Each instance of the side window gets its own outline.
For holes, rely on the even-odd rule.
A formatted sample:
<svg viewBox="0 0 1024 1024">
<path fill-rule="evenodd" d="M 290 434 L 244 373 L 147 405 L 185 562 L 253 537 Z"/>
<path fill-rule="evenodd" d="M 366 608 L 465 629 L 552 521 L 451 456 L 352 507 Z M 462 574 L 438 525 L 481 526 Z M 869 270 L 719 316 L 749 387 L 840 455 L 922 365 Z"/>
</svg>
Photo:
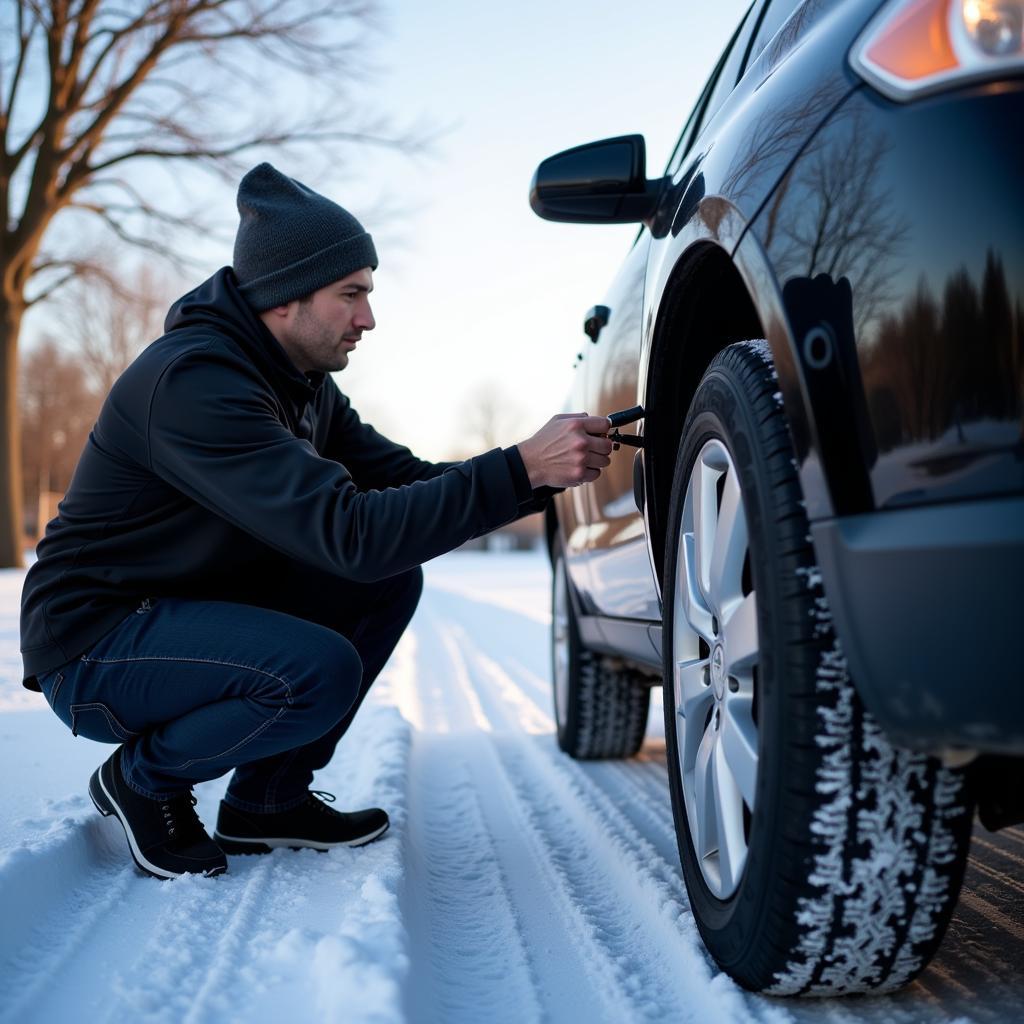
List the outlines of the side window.
<svg viewBox="0 0 1024 1024">
<path fill-rule="evenodd" d="M 709 98 L 714 99 L 714 95 L 720 91 L 719 85 L 723 80 L 723 75 L 728 75 L 730 65 L 733 70 L 733 86 L 737 77 L 734 56 L 738 53 L 741 59 L 749 36 L 749 27 L 755 19 L 751 17 L 751 12 L 760 5 L 755 1 L 748 10 L 716 65 L 686 123 L 669 161 L 666 171 L 667 176 L 673 176 L 681 165 L 699 131 L 697 127 L 697 121 L 702 126 L 708 118 L 703 114 L 710 107 Z M 731 85 L 723 97 L 731 90 Z"/>
<path fill-rule="evenodd" d="M 710 96 L 701 115 L 700 122 L 693 136 L 695 140 L 707 124 L 714 116 L 733 90 L 740 76 L 750 40 L 764 4 L 756 2 L 751 5 L 733 38 Z"/>
<path fill-rule="evenodd" d="M 666 176 L 672 176 L 678 170 L 689 148 L 693 135 L 693 130 L 699 115 L 703 109 L 721 68 L 722 60 L 721 57 L 719 61 L 703 89 L 697 102 L 691 112 L 669 160 L 666 170 Z"/>
</svg>

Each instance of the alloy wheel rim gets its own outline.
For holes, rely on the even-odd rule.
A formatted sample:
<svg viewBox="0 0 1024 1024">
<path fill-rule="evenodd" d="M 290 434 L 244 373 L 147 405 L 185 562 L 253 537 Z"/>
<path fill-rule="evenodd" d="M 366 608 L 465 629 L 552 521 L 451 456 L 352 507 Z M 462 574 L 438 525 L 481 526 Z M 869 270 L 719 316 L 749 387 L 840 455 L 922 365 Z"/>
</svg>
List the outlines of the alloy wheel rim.
<svg viewBox="0 0 1024 1024">
<path fill-rule="evenodd" d="M 569 612 L 568 587 L 564 559 L 560 556 L 555 563 L 552 618 L 553 662 L 554 686 L 557 721 L 559 725 L 564 728 L 568 711 L 569 669 Z"/>
<path fill-rule="evenodd" d="M 708 888 L 719 900 L 730 898 L 738 888 L 747 859 L 749 829 L 756 798 L 759 754 L 754 685 L 759 651 L 756 598 L 749 570 L 749 543 L 742 489 L 730 454 L 722 442 L 713 438 L 702 447 L 690 473 L 681 516 L 673 609 L 672 649 L 675 739 L 686 814 L 695 855 Z"/>
</svg>

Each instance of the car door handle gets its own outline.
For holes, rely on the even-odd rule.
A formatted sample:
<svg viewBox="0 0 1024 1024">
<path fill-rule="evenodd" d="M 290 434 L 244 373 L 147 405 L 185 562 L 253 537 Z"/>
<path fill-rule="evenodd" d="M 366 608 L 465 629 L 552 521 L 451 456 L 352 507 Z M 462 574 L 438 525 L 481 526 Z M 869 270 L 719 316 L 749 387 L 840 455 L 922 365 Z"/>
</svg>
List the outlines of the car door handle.
<svg viewBox="0 0 1024 1024">
<path fill-rule="evenodd" d="M 585 333 L 590 337 L 592 342 L 596 343 L 600 334 L 602 329 L 607 325 L 611 312 L 609 307 L 602 305 L 595 305 L 586 313 L 583 328 Z"/>
</svg>

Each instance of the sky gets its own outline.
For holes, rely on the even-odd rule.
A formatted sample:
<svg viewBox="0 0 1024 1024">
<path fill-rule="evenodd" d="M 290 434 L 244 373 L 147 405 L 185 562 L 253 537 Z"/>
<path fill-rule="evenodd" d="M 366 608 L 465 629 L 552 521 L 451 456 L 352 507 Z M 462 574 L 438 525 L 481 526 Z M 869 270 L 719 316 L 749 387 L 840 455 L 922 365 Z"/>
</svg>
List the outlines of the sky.
<svg viewBox="0 0 1024 1024">
<path fill-rule="evenodd" d="M 731 0 L 713 4 L 641 0 L 627 5 L 587 0 L 490 4 L 452 0 L 428 4 L 402 0 L 388 6 L 384 33 L 374 54 L 381 68 L 378 97 L 385 109 L 415 112 L 450 126 L 427 160 L 380 159 L 369 174 L 409 212 L 402 222 L 385 230 L 379 243 L 374 310 L 378 326 L 361 344 L 337 379 L 363 417 L 425 457 L 438 459 L 462 444 L 466 407 L 482 389 L 503 394 L 522 415 L 520 432 L 501 443 L 522 441 L 565 406 L 575 353 L 581 349 L 583 312 L 601 300 L 636 232 L 636 226 L 568 225 L 542 221 L 528 208 L 528 189 L 536 165 L 547 156 L 580 143 L 639 131 L 647 140 L 649 177 L 659 176 L 692 105 L 747 4 Z"/>
<path fill-rule="evenodd" d="M 567 225 L 542 221 L 530 211 L 527 196 L 532 173 L 543 158 L 580 143 L 637 131 L 647 138 L 648 177 L 660 175 L 687 115 L 747 4 L 739 0 L 716 3 L 582 0 L 498 4 L 451 0 L 381 0 L 380 28 L 367 45 L 374 74 L 355 94 L 355 101 L 406 124 L 432 127 L 435 136 L 427 154 L 412 157 L 374 148 L 355 149 L 337 173 L 281 154 L 259 152 L 285 172 L 334 199 L 357 215 L 375 238 L 380 261 L 372 300 L 378 327 L 366 335 L 337 380 L 363 418 L 425 458 L 442 459 L 467 448 L 467 406 L 487 393 L 516 411 L 500 444 L 523 441 L 565 406 L 575 355 L 581 348 L 583 313 L 601 299 L 637 230 L 634 225 Z M 206 265 L 188 287 L 231 260 L 230 238 L 236 221 L 233 186 L 204 178 L 207 191 L 187 196 L 190 205 L 223 211 L 222 231 L 199 250 Z M 289 103 L 285 85 L 267 79 L 267 94 L 253 101 Z"/>
</svg>

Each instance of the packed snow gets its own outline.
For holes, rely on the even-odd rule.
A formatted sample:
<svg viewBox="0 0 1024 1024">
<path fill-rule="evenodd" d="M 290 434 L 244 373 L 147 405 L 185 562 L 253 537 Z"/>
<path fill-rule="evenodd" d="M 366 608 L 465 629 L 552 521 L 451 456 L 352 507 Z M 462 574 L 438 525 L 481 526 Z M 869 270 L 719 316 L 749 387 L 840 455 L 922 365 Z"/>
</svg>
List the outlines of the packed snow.
<svg viewBox="0 0 1024 1024">
<path fill-rule="evenodd" d="M 1020 1001 L 1024 841 L 1016 830 L 986 839 L 988 861 L 972 862 L 964 901 L 938 960 L 913 987 L 887 998 L 807 1002 L 751 996 L 718 971 L 700 942 L 682 884 L 667 786 L 660 694 L 657 690 L 642 754 L 628 762 L 577 763 L 561 754 L 554 741 L 548 659 L 550 569 L 543 554 L 455 553 L 426 566 L 426 590 L 416 617 L 335 757 L 313 784 L 338 795 L 338 807 L 384 806 L 393 824 L 384 839 L 364 847 L 326 852 L 278 850 L 264 857 L 231 857 L 227 876 L 156 881 L 133 868 L 119 823 L 96 813 L 86 795 L 86 779 L 111 748 L 71 736 L 38 696 L 22 689 L 17 612 L 24 572 L 0 572 L 0 753 L 5 784 L 0 821 L 0 1022 L 255 1022 L 288 1019 L 330 1022 L 737 1021 L 933 1022 L 1014 1020 Z M 212 827 L 225 778 L 198 786 L 199 814 Z"/>
</svg>

